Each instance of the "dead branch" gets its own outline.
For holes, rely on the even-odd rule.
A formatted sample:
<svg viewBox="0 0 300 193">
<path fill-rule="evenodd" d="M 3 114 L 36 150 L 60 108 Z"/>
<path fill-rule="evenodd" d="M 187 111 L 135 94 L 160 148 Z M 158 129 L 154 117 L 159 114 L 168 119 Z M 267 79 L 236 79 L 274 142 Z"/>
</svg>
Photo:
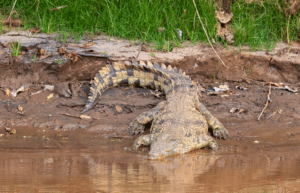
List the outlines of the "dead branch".
<svg viewBox="0 0 300 193">
<path fill-rule="evenodd" d="M 10 22 L 12 14 L 14 13 L 14 8 L 16 4 L 17 0 L 15 0 L 14 4 L 11 11 L 9 16 L 7 20 Z"/>
<path fill-rule="evenodd" d="M 140 44 L 140 49 L 136 57 L 135 58 L 136 61 L 139 56 L 142 49 L 142 44 Z"/>
<path fill-rule="evenodd" d="M 287 38 L 288 44 L 290 44 L 289 35 L 289 27 L 290 19 L 291 15 L 290 14 L 288 18 L 287 31 Z"/>
<path fill-rule="evenodd" d="M 267 98 L 267 100 L 265 106 L 262 111 L 258 118 L 258 122 L 259 121 L 261 116 L 268 105 L 269 103 L 270 100 L 271 102 L 270 98 L 271 90 L 271 84 L 269 84 L 269 92 Z"/>
<path fill-rule="evenodd" d="M 67 7 L 69 5 L 63 5 L 65 6 L 60 6 L 49 10 L 52 11 L 57 10 Z"/>
<path fill-rule="evenodd" d="M 217 53 L 213 46 L 212 45 L 212 44 L 207 33 L 205 29 L 204 24 L 203 24 L 198 11 L 197 8 L 195 1 L 193 0 L 194 5 L 198 16 L 199 20 L 206 35 L 208 42 L 209 40 L 210 45 L 217 56 L 224 66 L 228 68 L 226 65 Z"/>
</svg>

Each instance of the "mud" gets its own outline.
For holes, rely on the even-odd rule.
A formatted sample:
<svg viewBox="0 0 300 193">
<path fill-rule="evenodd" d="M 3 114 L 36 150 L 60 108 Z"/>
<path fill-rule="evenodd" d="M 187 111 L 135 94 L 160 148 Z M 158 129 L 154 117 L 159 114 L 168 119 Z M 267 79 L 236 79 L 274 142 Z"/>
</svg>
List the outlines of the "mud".
<svg viewBox="0 0 300 193">
<path fill-rule="evenodd" d="M 77 59 L 59 54 L 53 54 L 44 60 L 34 61 L 32 55 L 43 43 L 39 42 L 24 47 L 24 54 L 16 58 L 10 56 L 8 51 L 3 47 L 0 63 L 0 135 L 0 164 L 0 180 L 5 183 L 0 192 L 37 192 L 41 191 L 74 192 L 188 192 L 253 192 L 261 191 L 270 192 L 292 192 L 299 189 L 300 169 L 298 165 L 300 153 L 300 106 L 298 93 L 293 91 L 299 88 L 300 72 L 298 47 L 287 48 L 279 44 L 273 52 L 251 52 L 246 48 L 239 50 L 235 48 L 228 49 L 217 46 L 217 50 L 227 67 L 221 64 L 210 48 L 198 46 L 198 53 L 180 59 L 176 58 L 167 59 L 162 57 L 151 58 L 152 62 L 163 62 L 181 69 L 202 86 L 201 101 L 227 128 L 232 138 L 231 140 L 216 140 L 220 147 L 215 155 L 208 149 L 202 149 L 183 156 L 173 157 L 161 162 L 147 160 L 146 156 L 149 148 L 145 147 L 136 152 L 123 151 L 124 147 L 130 147 L 137 136 L 130 136 L 126 130 L 130 122 L 139 114 L 156 106 L 165 97 L 160 93 L 151 91 L 146 88 L 125 87 L 115 88 L 105 92 L 94 108 L 85 114 L 93 119 L 83 119 L 79 117 L 88 96 L 90 80 L 104 66 L 116 60 L 125 59 L 115 56 L 82 54 L 82 49 L 73 54 Z M 265 82 L 281 83 L 290 87 L 291 91 L 276 88 L 279 84 L 272 84 L 269 103 L 259 121 L 257 120 L 265 105 L 269 91 L 269 85 Z M 222 85 L 229 85 L 229 91 L 215 93 L 213 88 Z M 16 97 L 5 95 L 5 88 L 12 93 L 23 86 L 23 90 L 17 93 Z M 58 52 L 59 44 L 50 52 Z M 60 65 L 55 57 L 63 61 Z M 66 53 L 71 53 L 69 45 Z M 171 54 L 181 51 L 175 49 Z M 42 47 L 50 46 L 45 42 Z M 14 128 L 16 132 L 9 132 Z"/>
</svg>

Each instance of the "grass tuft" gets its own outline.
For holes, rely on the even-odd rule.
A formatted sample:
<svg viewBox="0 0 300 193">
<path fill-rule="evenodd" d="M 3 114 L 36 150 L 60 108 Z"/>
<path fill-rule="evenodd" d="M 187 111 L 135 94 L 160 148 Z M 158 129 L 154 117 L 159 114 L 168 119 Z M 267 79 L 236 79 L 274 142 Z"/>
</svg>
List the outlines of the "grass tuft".
<svg viewBox="0 0 300 193">
<path fill-rule="evenodd" d="M 24 0 L 17 2 L 15 9 L 23 20 L 25 29 L 36 27 L 40 27 L 42 32 L 49 33 L 57 32 L 61 34 L 58 39 L 67 44 L 68 37 L 73 36 L 77 42 L 87 33 L 92 34 L 104 33 L 110 36 L 115 36 L 132 40 L 138 39 L 147 44 L 151 43 L 155 45 L 157 49 L 169 51 L 176 46 L 180 46 L 182 42 L 188 40 L 194 43 L 199 41 L 207 43 L 206 37 L 198 20 L 194 20 L 195 14 L 195 8 L 191 0 L 153 0 L 149 1 L 141 0 L 115 1 L 109 0 L 75 0 L 71 1 L 67 0 L 39 1 Z M 272 49 L 277 41 L 286 41 L 287 35 L 287 21 L 288 17 L 285 14 L 286 5 L 284 0 L 269 0 L 255 1 L 248 3 L 244 0 L 232 1 L 231 10 L 234 15 L 231 24 L 231 29 L 234 33 L 236 46 L 246 45 L 250 46 L 252 50 L 263 49 Z M 210 38 L 219 43 L 225 42 L 216 36 L 216 25 L 217 21 L 215 17 L 216 3 L 212 0 L 197 0 L 196 2 L 199 12 Z M 290 16 L 289 35 L 291 41 L 298 40 L 298 35 L 300 27 L 300 13 L 299 11 Z M 8 16 L 14 1 L 0 0 L 1 8 L 0 13 Z M 51 9 L 66 5 L 68 6 L 51 12 Z M 182 31 L 182 39 L 179 37 L 177 28 Z M 165 30 L 157 30 L 162 27 Z"/>
</svg>

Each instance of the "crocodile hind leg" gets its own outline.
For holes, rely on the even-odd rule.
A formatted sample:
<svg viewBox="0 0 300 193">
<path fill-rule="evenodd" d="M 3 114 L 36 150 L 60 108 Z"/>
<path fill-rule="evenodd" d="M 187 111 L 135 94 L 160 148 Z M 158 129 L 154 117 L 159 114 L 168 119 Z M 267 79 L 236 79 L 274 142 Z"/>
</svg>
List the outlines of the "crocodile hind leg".
<svg viewBox="0 0 300 193">
<path fill-rule="evenodd" d="M 162 109 L 163 109 L 166 104 L 166 101 L 161 101 L 156 107 L 151 110 L 147 112 L 145 112 L 137 116 L 130 124 L 128 128 L 130 135 L 134 134 L 143 133 L 145 128 L 145 125 L 153 120 L 155 116 L 157 116 Z"/>
<path fill-rule="evenodd" d="M 202 103 L 201 104 L 197 98 L 196 101 L 196 108 L 204 117 L 205 115 L 206 120 L 208 124 L 213 130 L 213 135 L 216 137 L 225 139 L 230 138 L 229 132 L 228 131 L 219 120 L 210 113 L 205 107 Z"/>
<path fill-rule="evenodd" d="M 189 142 L 185 143 L 183 149 L 182 147 L 182 152 L 179 153 L 183 154 L 186 153 L 192 150 L 202 148 L 208 146 L 214 150 L 217 150 L 218 148 L 218 146 L 216 142 L 211 136 L 207 135 L 199 135 L 201 136 L 196 136 L 188 139 Z"/>
<path fill-rule="evenodd" d="M 214 150 L 217 150 L 218 146 L 216 142 L 211 136 L 207 135 L 201 135 L 203 136 L 199 136 L 195 137 L 196 141 L 195 139 L 195 144 L 197 148 L 201 148 L 207 146 L 207 145 Z"/>
</svg>

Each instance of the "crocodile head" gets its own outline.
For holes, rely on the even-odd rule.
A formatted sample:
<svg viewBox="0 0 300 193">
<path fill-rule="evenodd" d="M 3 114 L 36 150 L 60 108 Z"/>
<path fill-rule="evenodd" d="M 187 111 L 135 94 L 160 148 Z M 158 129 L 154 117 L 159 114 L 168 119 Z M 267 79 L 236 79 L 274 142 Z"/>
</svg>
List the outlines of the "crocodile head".
<svg viewBox="0 0 300 193">
<path fill-rule="evenodd" d="M 156 139 L 155 138 L 151 144 L 149 155 L 148 159 L 160 159 L 178 154 L 182 154 L 192 150 L 193 149 L 187 148 L 189 143 L 187 137 L 183 136 L 177 136 L 171 133 L 161 133 Z"/>
</svg>

